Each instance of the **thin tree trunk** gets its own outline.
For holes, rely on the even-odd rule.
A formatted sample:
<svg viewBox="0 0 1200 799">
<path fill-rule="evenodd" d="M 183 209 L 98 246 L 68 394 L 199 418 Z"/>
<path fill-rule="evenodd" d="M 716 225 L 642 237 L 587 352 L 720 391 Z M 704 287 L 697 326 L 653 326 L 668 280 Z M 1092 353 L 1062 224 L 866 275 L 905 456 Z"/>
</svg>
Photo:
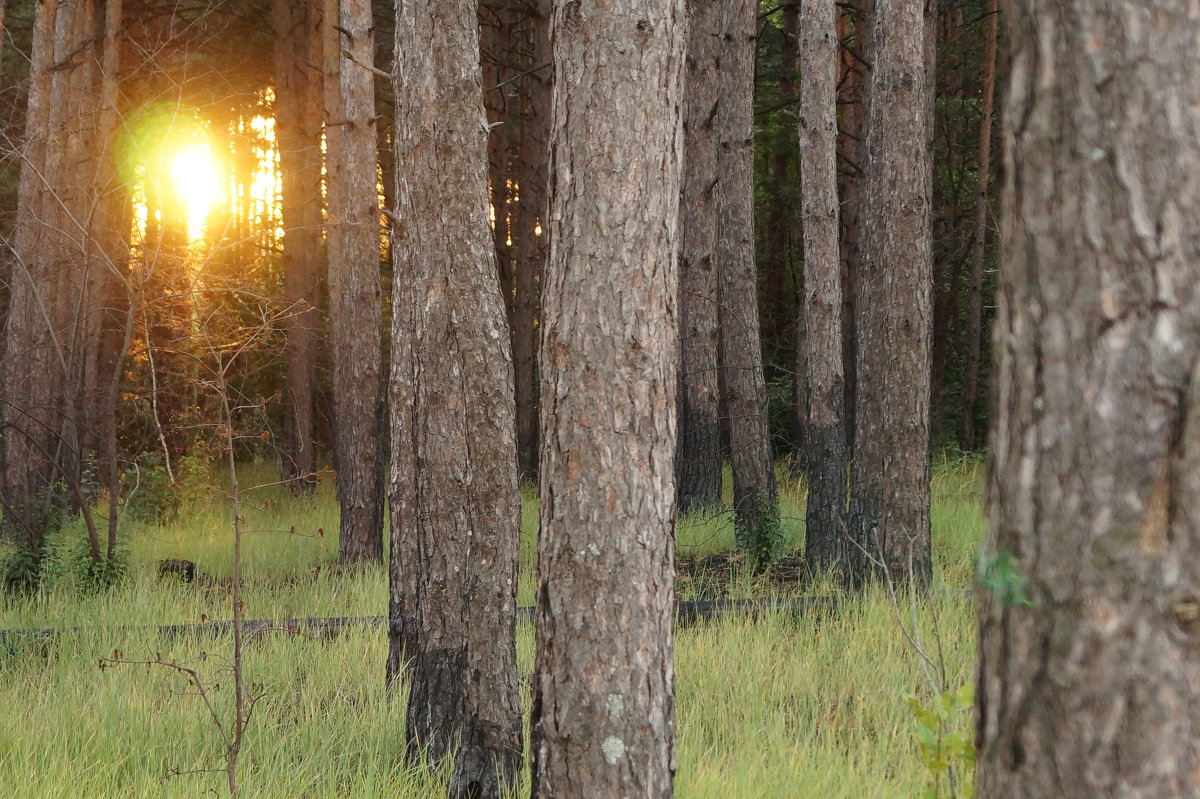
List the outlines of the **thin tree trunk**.
<svg viewBox="0 0 1200 799">
<path fill-rule="evenodd" d="M 106 0 L 104 34 L 100 73 L 100 132 L 95 245 L 102 261 L 97 267 L 101 278 L 98 293 L 100 327 L 97 336 L 96 426 L 98 431 L 99 461 L 103 474 L 99 475 L 108 492 L 106 556 L 110 561 L 117 556 L 120 488 L 120 472 L 117 456 L 118 439 L 117 406 L 135 323 L 134 300 L 129 275 L 129 238 L 131 207 L 127 188 L 120 178 L 113 145 L 121 119 L 121 78 L 122 34 L 125 24 L 123 0 Z"/>
<path fill-rule="evenodd" d="M 799 25 L 801 61 L 800 126 L 802 206 L 805 265 L 804 311 L 806 327 L 807 429 L 809 486 L 806 519 L 806 563 L 813 572 L 848 569 L 848 544 L 844 532 L 844 516 L 847 496 L 845 435 L 843 424 L 844 381 L 842 371 L 841 271 L 839 253 L 839 209 L 836 162 L 837 132 L 836 86 L 838 49 L 835 0 L 803 0 Z"/>
<path fill-rule="evenodd" d="M 962 427 L 962 447 L 964 451 L 974 451 L 978 444 L 976 425 L 977 421 L 983 328 L 983 297 L 988 220 L 990 211 L 989 190 L 996 57 L 999 14 L 997 0 L 988 0 L 988 28 L 985 53 L 985 69 L 976 189 L 975 229 L 972 247 L 971 291 L 966 331 L 968 354 L 964 381 Z"/>
<path fill-rule="evenodd" d="M 774 193 L 767 233 L 768 284 L 767 291 L 770 301 L 771 329 L 770 347 L 779 355 L 786 348 L 787 280 L 796 259 L 792 250 L 802 235 L 795 211 L 801 182 L 799 174 L 801 155 L 793 126 L 781 124 L 775 144 L 772 170 Z M 807 387 L 806 383 L 804 299 L 802 291 L 803 271 L 795 275 L 795 317 L 791 344 L 794 354 L 793 387 L 795 449 L 792 462 L 793 474 L 804 473 L 807 453 Z M 799 65 L 799 36 L 800 0 L 786 0 L 783 6 L 779 83 L 779 103 L 783 106 L 798 106 L 799 98 L 795 79 Z"/>
<path fill-rule="evenodd" d="M 482 96 L 476 8 L 469 0 L 418 0 L 397 5 L 394 87 L 396 103 L 397 216 L 394 256 L 391 407 L 393 465 L 390 498 L 392 521 L 389 683 L 405 673 L 411 678 L 405 733 L 409 756 L 425 755 L 434 761 L 456 755 L 449 793 L 453 799 L 498 799 L 521 766 L 522 741 L 515 654 L 516 585 L 520 511 L 515 454 L 515 412 L 509 339 L 488 228 L 487 129 Z"/>
<path fill-rule="evenodd" d="M 284 469 L 294 491 L 307 492 L 315 486 L 316 458 L 315 431 L 316 355 L 319 267 L 321 247 L 321 152 L 320 129 L 322 88 L 320 71 L 314 68 L 313 40 L 319 41 L 319 17 L 313 13 L 315 2 L 294 3 L 289 0 L 273 0 L 272 10 L 275 33 L 275 64 L 276 130 L 281 186 L 281 212 L 284 230 L 282 260 L 285 294 L 289 312 L 283 323 L 286 336 L 287 378 L 286 410 L 287 428 Z"/>
<path fill-rule="evenodd" d="M 539 445 L 537 382 L 537 321 L 540 315 L 541 280 L 548 254 L 548 153 L 551 98 L 551 71 L 547 66 L 551 60 L 550 27 L 552 4 L 549 0 L 537 0 L 528 17 L 529 55 L 524 68 L 530 72 L 520 82 L 523 115 L 520 121 L 520 184 L 514 211 L 517 242 L 516 287 L 512 325 L 516 399 L 518 466 L 522 480 L 536 479 Z"/>
<path fill-rule="evenodd" d="M 675 405 L 678 347 L 676 316 L 677 225 L 683 146 L 681 107 L 685 11 L 682 0 L 612 0 L 606 7 L 559 0 L 553 13 L 555 80 L 551 135 L 551 252 L 544 297 L 546 327 L 542 340 L 542 449 L 537 648 L 532 719 L 532 796 L 536 799 L 670 798 L 675 764 L 672 646 Z"/>
<path fill-rule="evenodd" d="M 770 161 L 768 185 L 770 201 L 764 238 L 765 249 L 762 267 L 766 291 L 763 304 L 762 334 L 768 352 L 779 360 L 790 344 L 785 334 L 789 304 L 786 289 L 793 259 L 792 251 L 798 237 L 795 224 L 798 180 L 793 165 L 799 160 L 794 126 L 778 124 Z M 778 32 L 781 38 L 778 80 L 778 102 L 785 114 L 792 114 L 798 98 L 794 77 L 797 69 L 798 50 L 797 32 L 800 0 L 782 0 L 782 25 Z M 803 434 L 802 426 L 797 432 Z"/>
<path fill-rule="evenodd" d="M 382 554 L 383 481 L 380 454 L 380 427 L 382 414 L 380 258 L 373 75 L 365 65 L 373 64 L 372 15 L 369 0 L 325 0 L 324 32 L 326 117 L 329 293 L 333 379 L 335 450 L 341 518 L 341 561 L 348 563 L 380 561 Z"/>
<path fill-rule="evenodd" d="M 715 508 L 721 504 L 722 474 L 720 411 L 718 312 L 719 280 L 716 257 L 717 237 L 717 138 L 718 86 L 713 76 L 720 74 L 720 0 L 689 0 L 689 33 L 685 75 L 684 160 L 680 217 L 687 222 L 680 227 L 679 294 L 680 359 L 678 394 L 678 437 L 676 459 L 677 504 L 681 514 Z"/>
<path fill-rule="evenodd" d="M 768 420 L 759 323 L 754 226 L 754 133 L 753 96 L 758 6 L 754 0 L 721 0 L 720 104 L 718 111 L 718 236 L 717 251 L 720 286 L 721 369 L 724 375 L 734 487 L 734 507 L 739 545 L 750 550 L 755 560 L 762 564 L 777 556 L 781 547 L 776 488 Z"/>
<path fill-rule="evenodd" d="M 47 165 L 54 42 L 58 0 L 44 0 L 36 6 L 33 33 L 31 79 L 27 105 L 26 128 L 18 190 L 18 207 L 14 238 L 14 258 L 4 360 L 3 391 L 4 449 L 4 523 L 8 532 L 21 538 L 32 551 L 41 546 L 46 521 L 40 512 L 41 500 L 55 480 L 50 454 L 53 425 L 52 408 L 46 404 L 51 394 L 50 376 L 59 372 L 45 299 L 48 295 L 49 268 L 44 259 L 47 246 L 46 216 L 51 199 L 44 181 Z"/>
<path fill-rule="evenodd" d="M 1188 797 L 1200 794 L 1200 660 L 1196 656 L 1200 587 L 1200 209 L 1200 14 L 1185 0 L 1107 4 L 1021 0 L 1005 8 L 1013 54 L 1004 120 L 1003 253 L 994 339 L 996 400 L 988 473 L 989 528 L 981 557 L 980 626 L 977 702 L 978 798 L 983 799 L 1050 797 Z"/>
<path fill-rule="evenodd" d="M 930 163 L 928 146 L 931 98 L 927 70 L 924 0 L 876 0 L 872 42 L 874 55 L 870 84 L 864 238 L 856 308 L 858 315 L 858 387 L 849 530 L 857 544 L 859 579 L 869 570 L 889 579 L 927 585 L 931 578 L 929 425 L 930 393 L 929 373 L 931 308 Z"/>
<path fill-rule="evenodd" d="M 845 383 L 844 409 L 847 450 L 853 449 L 855 430 L 857 335 L 855 303 L 856 288 L 861 267 L 863 193 L 865 188 L 865 139 L 867 128 L 867 79 L 870 54 L 870 0 L 853 0 L 853 10 L 839 6 L 840 33 L 842 37 L 839 109 L 839 131 L 838 156 L 843 163 L 841 181 L 841 227 L 840 248 L 842 263 L 842 280 L 843 372 Z"/>
</svg>

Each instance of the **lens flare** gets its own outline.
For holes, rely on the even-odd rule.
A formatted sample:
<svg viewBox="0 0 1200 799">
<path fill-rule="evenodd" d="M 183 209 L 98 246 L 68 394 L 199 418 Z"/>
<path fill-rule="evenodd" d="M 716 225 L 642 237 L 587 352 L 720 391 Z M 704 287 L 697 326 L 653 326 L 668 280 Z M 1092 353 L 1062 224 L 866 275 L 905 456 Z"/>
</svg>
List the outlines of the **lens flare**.
<svg viewBox="0 0 1200 799">
<path fill-rule="evenodd" d="M 206 143 L 188 143 L 171 157 L 170 174 L 174 189 L 185 210 L 189 241 L 194 241 L 204 237 L 209 216 L 221 199 L 222 176 L 210 145 Z"/>
</svg>

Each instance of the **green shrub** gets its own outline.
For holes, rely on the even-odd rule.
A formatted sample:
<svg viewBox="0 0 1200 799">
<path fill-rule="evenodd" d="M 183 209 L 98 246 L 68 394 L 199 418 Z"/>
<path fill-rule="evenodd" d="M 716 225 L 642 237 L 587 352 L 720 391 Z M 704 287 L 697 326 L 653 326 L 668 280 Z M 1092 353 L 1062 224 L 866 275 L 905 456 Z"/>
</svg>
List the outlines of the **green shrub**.
<svg viewBox="0 0 1200 799">
<path fill-rule="evenodd" d="M 924 795 L 928 799 L 937 799 L 942 796 L 968 798 L 974 793 L 969 784 L 969 778 L 974 772 L 976 753 L 973 736 L 970 732 L 969 718 L 974 706 L 974 683 L 967 683 L 957 690 L 941 693 L 926 705 L 914 696 L 907 699 L 915 720 L 915 732 L 920 760 L 929 772 L 930 784 Z M 965 724 L 968 732 L 957 732 Z"/>
</svg>

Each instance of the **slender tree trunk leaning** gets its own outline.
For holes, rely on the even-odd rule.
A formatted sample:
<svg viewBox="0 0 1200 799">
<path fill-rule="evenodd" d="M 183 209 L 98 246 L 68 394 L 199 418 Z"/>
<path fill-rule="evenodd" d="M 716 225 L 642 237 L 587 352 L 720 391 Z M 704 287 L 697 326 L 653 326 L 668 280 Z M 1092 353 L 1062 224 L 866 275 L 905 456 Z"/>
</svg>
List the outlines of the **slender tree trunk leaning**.
<svg viewBox="0 0 1200 799">
<path fill-rule="evenodd" d="M 978 793 L 980 799 L 1036 797 L 1182 797 L 1200 794 L 1200 667 L 1195 641 L 1200 610 L 1200 269 L 1200 19 L 1194 2 L 1172 0 L 1098 5 L 1087 0 L 1053 3 L 1019 0 L 1005 9 L 1013 51 L 1004 124 L 1003 253 L 994 339 L 996 396 L 988 475 L 989 527 L 982 555 L 977 705 Z"/>
<path fill-rule="evenodd" d="M 366 67 L 374 62 L 371 4 L 368 0 L 325 0 L 324 32 L 326 119 L 329 294 L 334 406 L 335 458 L 341 514 L 340 550 L 342 563 L 375 562 L 382 558 L 383 485 L 380 452 L 380 429 L 382 412 L 381 351 L 380 231 L 376 166 L 376 146 L 373 73 Z"/>
<path fill-rule="evenodd" d="M 717 508 L 721 504 L 722 474 L 719 412 L 720 390 L 718 379 L 719 358 L 718 309 L 719 279 L 716 257 L 717 235 L 717 139 L 718 86 L 714 76 L 720 75 L 720 0 L 689 0 L 689 33 L 686 59 L 684 121 L 685 140 L 680 217 L 687 222 L 680 229 L 678 314 L 680 331 L 680 354 L 678 396 L 678 439 L 676 457 L 677 506 L 680 514 Z"/>
<path fill-rule="evenodd" d="M 396 5 L 395 71 L 397 188 L 390 395 L 392 442 L 389 684 L 406 674 L 410 683 L 405 732 L 409 757 L 456 758 L 450 782 L 451 799 L 498 799 L 521 767 L 523 749 L 515 654 L 516 587 L 520 510 L 516 464 L 513 376 L 507 328 L 488 223 L 487 124 L 483 106 L 476 7 L 467 0 L 416 0 Z"/>
<path fill-rule="evenodd" d="M 809 569 L 815 572 L 840 571 L 848 567 L 848 543 L 843 529 L 847 492 L 843 402 L 841 265 L 839 255 L 839 208 L 836 159 L 837 136 L 836 97 L 838 50 L 835 0 L 803 0 L 799 25 L 801 64 L 800 113 L 801 177 L 805 274 L 803 311 L 806 324 L 807 435 L 809 488 L 807 501 L 805 558 Z"/>
<path fill-rule="evenodd" d="M 685 11 L 682 0 L 613 0 L 605 6 L 556 0 L 553 19 L 555 75 L 551 131 L 550 254 L 545 285 L 542 348 L 542 445 L 537 645 L 532 722 L 532 796 L 536 799 L 666 799 L 672 795 L 675 731 L 672 666 L 675 397 L 677 374 L 677 227 L 683 147 L 682 122 Z"/>
<path fill-rule="evenodd" d="M 999 10 L 997 0 L 988 0 L 988 28 L 985 53 L 985 71 L 982 104 L 982 115 L 979 143 L 979 162 L 976 174 L 976 202 L 975 225 L 971 256 L 971 291 L 966 331 L 968 352 L 963 391 L 962 444 L 963 451 L 974 451 L 978 445 L 977 422 L 983 329 L 983 294 L 988 221 L 990 209 L 989 190 L 992 126 Z"/>
<path fill-rule="evenodd" d="M 734 485 L 734 508 L 738 542 L 760 566 L 775 558 L 781 548 L 777 495 L 768 422 L 766 391 L 760 339 L 754 228 L 754 109 L 753 96 L 758 4 L 752 0 L 721 0 L 720 56 L 718 126 L 718 228 L 717 257 L 720 280 L 719 319 L 726 412 L 729 416 L 731 460 Z"/>
<path fill-rule="evenodd" d="M 519 81 L 522 115 L 520 121 L 519 156 L 519 189 L 514 205 L 517 245 L 514 305 L 512 323 L 517 425 L 518 467 L 522 481 L 536 479 L 539 447 L 537 380 L 537 321 L 540 316 L 541 281 L 548 253 L 548 152 L 551 97 L 551 51 L 550 36 L 551 0 L 538 0 L 530 10 L 527 24 L 529 56 L 524 67 L 529 73 Z"/>
<path fill-rule="evenodd" d="M 861 274 L 857 276 L 858 350 L 857 425 L 853 454 L 849 531 L 857 545 L 857 579 L 871 572 L 892 580 L 927 585 L 931 578 L 929 453 L 931 282 L 929 120 L 932 88 L 926 72 L 925 0 L 876 0 L 866 156 L 867 165 Z"/>
<path fill-rule="evenodd" d="M 316 459 L 315 424 L 316 365 L 319 262 L 321 247 L 321 101 L 323 89 L 312 42 L 319 42 L 319 16 L 313 13 L 316 2 L 293 3 L 289 0 L 273 0 L 272 8 L 275 37 L 275 101 L 283 229 L 282 269 L 289 312 L 285 319 L 287 388 L 284 408 L 287 424 L 284 453 L 284 472 L 296 492 L 305 492 L 315 486 Z"/>
</svg>

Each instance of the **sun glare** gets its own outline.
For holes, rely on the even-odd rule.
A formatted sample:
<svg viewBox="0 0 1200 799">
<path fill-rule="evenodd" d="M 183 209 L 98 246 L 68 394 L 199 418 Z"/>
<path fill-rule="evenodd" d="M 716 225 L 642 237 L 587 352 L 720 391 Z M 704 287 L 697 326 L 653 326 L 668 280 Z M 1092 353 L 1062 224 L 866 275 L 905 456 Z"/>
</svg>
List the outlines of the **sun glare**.
<svg viewBox="0 0 1200 799">
<path fill-rule="evenodd" d="M 196 241 L 204 236 L 209 216 L 221 198 L 222 177 L 210 145 L 206 143 L 188 144 L 171 158 L 170 172 L 175 191 L 183 204 L 186 214 L 189 240 Z"/>
</svg>

